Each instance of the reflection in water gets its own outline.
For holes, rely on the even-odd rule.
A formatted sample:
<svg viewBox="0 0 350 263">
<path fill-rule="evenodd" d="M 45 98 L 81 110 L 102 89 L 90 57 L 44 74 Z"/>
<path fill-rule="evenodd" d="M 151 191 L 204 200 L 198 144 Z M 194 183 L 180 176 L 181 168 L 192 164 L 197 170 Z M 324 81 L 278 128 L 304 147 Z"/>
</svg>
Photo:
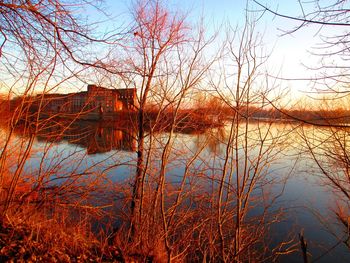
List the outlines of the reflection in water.
<svg viewBox="0 0 350 263">
<path fill-rule="evenodd" d="M 128 151 L 132 152 L 136 151 L 136 131 L 128 127 L 123 129 L 117 126 L 116 123 L 110 122 L 95 122 L 81 121 L 73 123 L 69 128 L 56 129 L 58 128 L 56 127 L 45 129 L 45 132 L 40 132 L 38 136 L 38 140 L 51 140 L 58 142 L 65 139 L 70 144 L 77 145 L 86 149 L 88 154 L 105 153 L 114 150 Z"/>
<path fill-rule="evenodd" d="M 257 146 L 263 139 L 267 150 L 273 144 L 275 148 L 266 157 L 267 164 L 264 168 L 268 174 L 262 184 L 272 185 L 272 189 L 264 186 L 258 189 L 271 190 L 272 194 L 280 193 L 279 188 L 283 188 L 283 194 L 272 208 L 278 211 L 282 207 L 286 208 L 285 220 L 275 225 L 271 230 L 270 235 L 276 236 L 276 243 L 290 234 L 296 235 L 303 230 L 308 244 L 308 251 L 312 254 L 314 259 L 321 255 L 328 249 L 338 242 L 331 234 L 326 232 L 316 216 L 310 213 L 311 208 L 326 219 L 332 212 L 329 205 L 335 203 L 334 198 L 335 194 L 327 192 L 321 177 L 310 175 L 315 173 L 314 163 L 307 158 L 307 149 L 300 149 L 303 141 L 299 136 L 303 129 L 290 125 L 259 123 L 252 123 L 248 133 L 249 157 L 248 161 L 252 163 L 252 168 L 259 154 Z M 94 172 L 96 178 L 104 179 L 101 175 L 106 171 L 108 182 L 101 187 L 100 195 L 94 196 L 93 202 L 97 204 L 96 198 L 102 198 L 101 204 L 113 203 L 117 192 L 118 197 L 129 192 L 116 191 L 119 184 L 123 188 L 135 174 L 134 163 L 136 144 L 136 131 L 129 126 L 116 123 L 82 121 L 72 124 L 60 122 L 41 129 L 37 138 L 45 145 L 49 142 L 54 142 L 47 157 L 43 169 L 39 164 L 35 164 L 35 158 L 30 160 L 32 166 L 33 174 L 45 174 L 65 177 L 66 173 L 87 174 Z M 207 196 L 212 197 L 211 192 L 217 185 L 217 178 L 213 175 L 222 169 L 225 144 L 228 139 L 229 131 L 227 127 L 212 129 L 200 134 L 177 134 L 168 167 L 166 178 L 168 187 L 176 190 L 181 181 L 187 162 L 198 152 L 202 152 L 189 168 L 188 184 L 184 187 L 189 200 L 194 195 L 193 204 L 198 205 L 201 201 L 205 209 L 202 218 L 208 218 L 210 210 L 207 204 L 214 204 Z M 152 163 L 152 175 L 156 174 L 159 169 L 160 151 L 163 147 L 168 135 L 165 133 L 155 134 L 154 149 L 151 155 Z M 304 127 L 303 132 L 313 139 L 315 145 L 323 141 L 324 151 L 329 155 L 329 148 L 325 141 L 329 141 L 329 134 L 324 131 L 315 130 L 311 127 Z M 255 208 L 250 211 L 250 218 L 258 218 L 261 208 L 260 203 L 267 202 L 268 196 L 264 201 L 259 193 L 253 191 Z M 347 249 L 339 245 L 332 249 L 334 259 L 349 258 Z M 89 162 L 76 163 L 79 152 L 67 145 L 83 147 L 90 156 L 81 156 Z M 284 181 L 299 154 L 301 154 L 295 174 L 287 180 L 287 184 L 278 184 L 278 180 Z M 297 253 L 290 257 L 284 258 L 283 262 L 300 262 L 301 256 Z M 283 152 L 283 156 L 276 162 L 272 162 L 275 152 Z M 121 150 L 115 155 L 106 153 L 114 150 Z M 321 258 L 326 261 L 330 259 L 332 255 L 326 255 Z M 71 149 L 75 154 L 61 155 Z M 85 177 L 78 182 L 88 184 L 88 176 L 84 182 Z M 338 221 L 330 219 L 329 225 L 334 225 Z M 91 184 L 91 189 L 97 188 L 94 180 Z M 185 220 L 181 213 L 177 220 Z M 55 169 L 60 166 L 64 167 L 65 171 Z M 184 198 L 184 207 L 189 201 Z M 324 164 L 324 155 L 320 155 Z M 129 165 L 120 165 L 126 161 Z M 243 140 L 243 137 L 238 137 L 238 141 Z M 338 163 L 328 167 L 339 166 Z M 244 164 L 238 160 L 239 166 Z M 239 148 L 239 153 L 244 150 Z M 112 211 L 117 211 L 114 206 Z M 98 162 L 104 158 L 104 162 Z M 234 178 L 237 173 L 233 172 Z"/>
</svg>

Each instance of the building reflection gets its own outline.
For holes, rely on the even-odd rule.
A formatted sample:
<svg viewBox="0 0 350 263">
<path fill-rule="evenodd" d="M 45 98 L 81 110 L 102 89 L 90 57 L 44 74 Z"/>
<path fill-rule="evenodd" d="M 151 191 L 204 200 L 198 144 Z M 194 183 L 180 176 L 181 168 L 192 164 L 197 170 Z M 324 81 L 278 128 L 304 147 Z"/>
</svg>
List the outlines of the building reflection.
<svg viewBox="0 0 350 263">
<path fill-rule="evenodd" d="M 131 127 L 123 128 L 120 127 L 115 123 L 93 122 L 83 121 L 72 123 L 68 128 L 63 128 L 53 127 L 42 132 L 38 136 L 38 140 L 52 141 L 59 142 L 63 140 L 68 142 L 70 144 L 79 146 L 85 148 L 88 154 L 93 154 L 104 153 L 115 150 L 128 151 L 136 151 L 136 132 Z"/>
</svg>

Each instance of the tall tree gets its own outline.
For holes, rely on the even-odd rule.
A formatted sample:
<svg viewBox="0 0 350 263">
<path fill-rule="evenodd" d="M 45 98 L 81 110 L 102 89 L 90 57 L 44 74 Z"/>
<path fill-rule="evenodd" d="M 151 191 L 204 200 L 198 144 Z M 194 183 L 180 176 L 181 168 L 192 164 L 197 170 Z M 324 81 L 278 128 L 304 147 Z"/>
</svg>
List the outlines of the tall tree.
<svg viewBox="0 0 350 263">
<path fill-rule="evenodd" d="M 171 53 L 175 51 L 184 42 L 187 31 L 184 18 L 180 15 L 173 14 L 164 7 L 159 0 L 154 1 L 139 1 L 135 3 L 132 15 L 135 22 L 134 31 L 130 39 L 131 47 L 127 50 L 128 54 L 128 64 L 131 74 L 129 78 L 137 85 L 139 97 L 139 103 L 137 117 L 138 124 L 137 125 L 138 134 L 137 139 L 137 167 L 135 181 L 133 187 L 133 194 L 131 207 L 133 232 L 137 230 L 142 219 L 142 206 L 143 186 L 146 174 L 145 165 L 145 139 L 146 133 L 145 129 L 146 125 L 145 112 L 150 94 L 159 83 L 159 79 L 162 74 L 169 74 L 164 67 Z"/>
<path fill-rule="evenodd" d="M 328 96 L 320 111 L 322 124 L 307 122 L 315 127 L 311 129 L 306 127 L 301 129 L 301 136 L 304 143 L 301 147 L 309 153 L 310 158 L 319 169 L 313 173 L 322 175 L 326 182 L 325 187 L 329 188 L 337 197 L 337 202 L 333 208 L 343 230 L 335 229 L 331 230 L 338 240 L 325 254 L 343 243 L 349 248 L 349 222 L 350 208 L 349 204 L 350 190 L 349 171 L 350 167 L 349 158 L 349 142 L 348 123 L 341 120 L 348 120 L 348 110 L 332 118 L 327 118 L 327 111 L 333 111 L 337 108 L 348 108 L 347 102 L 350 95 L 349 85 L 350 69 L 347 63 L 349 59 L 349 43 L 350 9 L 349 2 L 344 0 L 322 1 L 297 1 L 300 7 L 299 14 L 294 15 L 282 12 L 257 0 L 253 1 L 262 9 L 260 10 L 297 23 L 297 27 L 284 29 L 286 34 L 292 34 L 298 30 L 302 30 L 306 27 L 312 26 L 317 28 L 316 35 L 320 37 L 320 45 L 312 53 L 319 58 L 320 62 L 317 66 L 310 65 L 309 69 L 315 70 L 319 75 L 309 79 L 317 85 L 316 95 L 311 95 L 319 103 L 323 98 L 318 97 L 319 93 Z M 330 224 L 328 230 L 334 228 Z"/>
</svg>

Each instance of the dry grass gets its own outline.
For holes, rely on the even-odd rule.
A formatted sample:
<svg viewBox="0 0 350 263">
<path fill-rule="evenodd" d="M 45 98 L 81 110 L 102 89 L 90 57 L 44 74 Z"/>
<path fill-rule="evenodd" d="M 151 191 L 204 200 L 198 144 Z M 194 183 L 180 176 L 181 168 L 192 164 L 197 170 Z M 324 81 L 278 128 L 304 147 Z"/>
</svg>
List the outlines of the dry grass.
<svg viewBox="0 0 350 263">
<path fill-rule="evenodd" d="M 92 233 L 89 225 L 85 222 L 72 222 L 68 217 L 64 211 L 55 212 L 49 217 L 45 210 L 36 210 L 36 206 L 21 206 L 20 211 L 16 211 L 6 216 L 1 226 L 0 243 L 0 262 L 14 260 L 26 262 L 28 261 L 41 262 L 83 262 L 91 260 L 98 261 L 103 258 L 101 243 Z"/>
</svg>

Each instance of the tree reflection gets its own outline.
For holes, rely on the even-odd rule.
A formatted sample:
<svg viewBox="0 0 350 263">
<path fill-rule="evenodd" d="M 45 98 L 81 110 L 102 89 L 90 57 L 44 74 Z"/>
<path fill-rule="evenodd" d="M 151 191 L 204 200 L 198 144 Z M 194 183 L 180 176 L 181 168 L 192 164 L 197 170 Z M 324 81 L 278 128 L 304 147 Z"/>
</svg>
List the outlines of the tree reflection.
<svg viewBox="0 0 350 263">
<path fill-rule="evenodd" d="M 88 154 L 104 153 L 115 150 L 116 151 L 125 151 L 136 152 L 136 131 L 131 128 L 121 128 L 118 123 L 104 122 L 97 122 L 79 121 L 72 124 L 70 128 L 65 130 L 62 134 L 55 129 L 49 130 L 42 134 L 38 133 L 38 140 L 52 140 L 56 141 L 65 140 L 71 144 L 77 145 L 86 149 Z"/>
<path fill-rule="evenodd" d="M 311 129 L 303 129 L 301 135 L 305 143 L 307 151 L 318 169 L 318 173 L 322 176 L 325 188 L 329 190 L 335 198 L 335 203 L 330 207 L 337 219 L 339 224 L 335 225 L 320 216 L 321 221 L 336 238 L 339 241 L 334 245 L 337 246 L 342 243 L 349 247 L 349 242 L 350 234 L 349 230 L 350 226 L 349 222 L 350 214 L 350 167 L 349 150 L 350 137 L 349 128 L 332 127 L 331 125 L 328 127 L 314 127 Z M 318 214 L 317 210 L 315 213 Z"/>
</svg>

